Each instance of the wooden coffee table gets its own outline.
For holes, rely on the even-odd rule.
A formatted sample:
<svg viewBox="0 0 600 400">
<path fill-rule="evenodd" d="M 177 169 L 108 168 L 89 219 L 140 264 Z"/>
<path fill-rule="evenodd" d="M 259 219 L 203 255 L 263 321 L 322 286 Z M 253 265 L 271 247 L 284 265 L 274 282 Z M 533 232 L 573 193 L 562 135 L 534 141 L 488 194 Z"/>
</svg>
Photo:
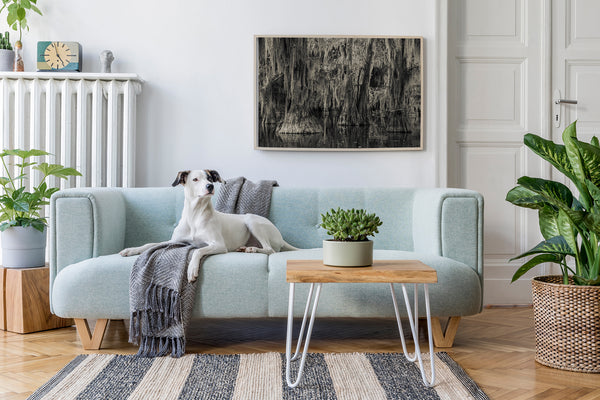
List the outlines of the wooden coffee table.
<svg viewBox="0 0 600 400">
<path fill-rule="evenodd" d="M 332 267 L 323 265 L 322 260 L 287 260 L 286 280 L 289 284 L 289 297 L 286 344 L 286 380 L 289 387 L 296 387 L 301 380 L 313 327 L 320 294 L 323 283 L 388 283 L 390 287 L 392 298 L 404 355 L 411 362 L 418 360 L 422 378 L 425 385 L 430 387 L 434 385 L 435 377 L 434 358 L 428 286 L 429 283 L 437 283 L 437 274 L 434 269 L 417 260 L 376 260 L 370 267 Z M 418 284 L 423 284 L 424 291 L 427 321 L 429 349 L 431 366 L 431 379 L 427 380 L 418 338 Z M 296 349 L 295 354 L 291 356 L 295 283 L 311 283 Z M 401 283 L 407 313 L 416 352 L 411 356 L 407 351 L 394 289 L 394 283 Z M 291 361 L 296 361 L 301 355 L 301 359 L 296 380 L 292 382 L 290 376 L 290 367 Z M 406 283 L 414 284 L 414 315 L 411 308 L 406 289 Z M 311 302 L 312 308 L 306 338 L 303 338 Z M 300 355 L 300 348 L 304 340 L 304 350 Z"/>
</svg>

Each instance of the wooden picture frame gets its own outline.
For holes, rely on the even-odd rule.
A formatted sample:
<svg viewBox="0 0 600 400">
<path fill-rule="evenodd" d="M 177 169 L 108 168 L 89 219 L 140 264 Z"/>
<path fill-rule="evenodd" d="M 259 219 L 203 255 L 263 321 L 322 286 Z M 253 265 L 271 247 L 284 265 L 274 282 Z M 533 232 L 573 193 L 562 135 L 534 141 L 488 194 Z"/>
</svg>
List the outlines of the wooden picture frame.
<svg viewBox="0 0 600 400">
<path fill-rule="evenodd" d="M 255 148 L 261 150 L 324 151 L 366 151 L 423 150 L 423 37 L 341 36 L 255 36 L 256 67 L 255 74 Z"/>
</svg>

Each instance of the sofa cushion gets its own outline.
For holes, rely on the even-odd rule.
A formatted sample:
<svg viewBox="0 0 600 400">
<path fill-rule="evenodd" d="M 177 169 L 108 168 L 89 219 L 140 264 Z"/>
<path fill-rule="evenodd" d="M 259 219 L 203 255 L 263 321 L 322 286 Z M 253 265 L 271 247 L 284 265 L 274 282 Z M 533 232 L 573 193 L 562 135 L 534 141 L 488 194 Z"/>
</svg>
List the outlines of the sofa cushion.
<svg viewBox="0 0 600 400">
<path fill-rule="evenodd" d="M 412 220 L 414 190 L 398 188 L 391 189 L 381 188 L 330 189 L 326 188 L 315 189 L 295 188 L 283 188 L 273 187 L 271 207 L 269 219 L 275 224 L 288 242 L 298 248 L 312 248 L 321 247 L 323 239 L 329 238 L 325 230 L 319 227 L 321 220 L 320 214 L 328 212 L 331 208 L 363 208 L 370 212 L 375 212 L 384 223 L 380 228 L 374 245 L 376 249 L 392 249 L 410 251 L 414 249 Z"/>
<path fill-rule="evenodd" d="M 482 292 L 479 276 L 472 268 L 460 262 L 440 256 L 419 254 L 413 252 L 390 250 L 374 250 L 374 259 L 417 259 L 437 270 L 439 284 L 430 284 L 429 289 L 432 315 L 443 317 L 450 316 L 471 315 L 480 312 Z M 317 315 L 323 317 L 394 317 L 394 311 L 388 284 L 336 283 L 323 284 Z M 322 259 L 322 248 L 277 253 L 269 256 L 269 317 L 286 317 L 289 292 L 285 276 L 287 259 Z M 297 284 L 294 305 L 295 315 L 299 317 L 303 315 L 309 284 Z M 396 294 L 402 315 L 406 315 L 400 285 L 396 284 Z M 426 311 L 422 294 L 419 299 L 419 315 L 424 316 Z M 412 307 L 413 285 L 407 285 Z"/>
<path fill-rule="evenodd" d="M 103 318 L 120 319 L 129 318 L 129 277 L 132 265 L 137 257 L 122 257 L 116 254 L 88 259 L 67 266 L 57 275 L 53 285 L 52 295 L 53 313 L 68 318 L 87 318 L 92 319 Z"/>
<path fill-rule="evenodd" d="M 68 266 L 58 274 L 54 283 L 52 294 L 52 300 L 55 313 L 66 318 L 85 318 L 94 319 L 98 318 L 125 319 L 129 318 L 129 278 L 132 267 L 137 257 L 122 257 L 116 254 L 84 260 Z M 201 268 L 198 280 L 199 284 L 194 309 L 194 317 L 267 317 L 267 256 L 262 254 L 228 253 L 208 257 Z"/>
<path fill-rule="evenodd" d="M 261 254 L 230 253 L 211 256 L 206 259 L 200 271 L 193 317 L 223 318 L 244 317 L 287 317 L 288 295 L 288 285 L 285 278 L 286 263 L 288 259 L 322 259 L 322 249 L 308 249 L 278 253 L 268 256 Z M 52 296 L 55 313 L 66 318 L 100 318 L 129 319 L 129 277 L 131 269 L 137 257 L 124 257 L 114 254 L 85 260 L 68 266 L 62 270 L 55 279 Z M 432 314 L 438 316 L 470 315 L 479 313 L 482 293 L 479 277 L 473 269 L 462 263 L 448 258 L 411 252 L 390 250 L 375 250 L 375 259 L 418 259 L 437 270 L 439 284 L 430 284 L 430 294 Z M 325 284 L 318 309 L 318 315 L 325 317 L 394 317 L 388 284 Z M 296 316 L 302 316 L 309 284 L 300 284 L 296 288 L 295 310 Z M 421 295 L 419 308 L 420 314 L 424 315 L 424 305 Z M 398 301 L 402 302 L 400 285 L 396 285 Z M 407 285 L 410 297 L 412 295 L 412 285 Z"/>
</svg>

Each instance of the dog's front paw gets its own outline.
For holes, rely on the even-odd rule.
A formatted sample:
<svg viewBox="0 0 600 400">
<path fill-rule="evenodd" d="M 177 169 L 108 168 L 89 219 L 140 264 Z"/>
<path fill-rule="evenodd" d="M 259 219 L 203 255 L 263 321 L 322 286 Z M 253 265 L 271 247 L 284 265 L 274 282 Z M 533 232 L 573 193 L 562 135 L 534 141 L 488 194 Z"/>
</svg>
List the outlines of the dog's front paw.
<svg viewBox="0 0 600 400">
<path fill-rule="evenodd" d="M 188 264 L 187 275 L 188 280 L 190 283 L 195 281 L 196 280 L 198 276 L 198 272 L 199 268 L 197 266 L 191 265 L 191 262 L 189 266 Z"/>
<path fill-rule="evenodd" d="M 133 248 L 126 248 L 119 252 L 120 255 L 124 257 L 132 256 L 137 254 Z"/>
</svg>

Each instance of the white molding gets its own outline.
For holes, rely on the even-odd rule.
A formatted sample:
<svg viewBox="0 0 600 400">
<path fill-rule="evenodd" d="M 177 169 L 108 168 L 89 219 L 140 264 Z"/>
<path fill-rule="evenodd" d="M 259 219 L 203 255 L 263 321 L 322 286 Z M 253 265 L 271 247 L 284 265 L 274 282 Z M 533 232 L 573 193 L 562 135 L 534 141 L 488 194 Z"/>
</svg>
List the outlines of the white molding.
<svg viewBox="0 0 600 400">
<path fill-rule="evenodd" d="M 436 187 L 448 187 L 448 0 L 437 0 L 436 5 L 436 52 L 438 71 L 436 76 L 437 80 L 437 118 L 436 122 L 438 143 L 436 147 L 436 156 L 437 166 Z"/>
<path fill-rule="evenodd" d="M 531 304 L 532 300 L 531 289 L 531 280 L 522 278 L 512 283 L 511 284 L 510 279 L 485 279 L 484 288 L 484 305 L 506 305 Z"/>
</svg>

